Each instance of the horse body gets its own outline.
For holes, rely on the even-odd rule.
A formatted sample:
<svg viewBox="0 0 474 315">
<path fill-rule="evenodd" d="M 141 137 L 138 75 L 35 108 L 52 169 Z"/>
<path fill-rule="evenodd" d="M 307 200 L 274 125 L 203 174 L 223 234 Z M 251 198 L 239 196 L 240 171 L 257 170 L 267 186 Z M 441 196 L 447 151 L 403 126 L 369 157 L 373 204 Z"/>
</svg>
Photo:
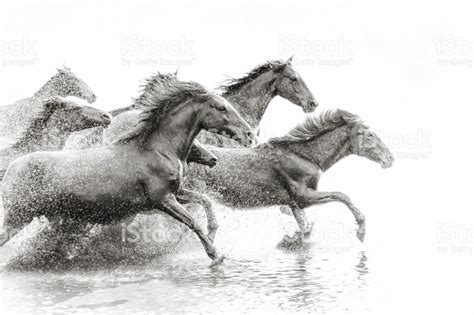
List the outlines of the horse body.
<svg viewBox="0 0 474 315">
<path fill-rule="evenodd" d="M 115 146 L 80 151 L 36 152 L 25 156 L 12 162 L 4 179 L 7 184 L 14 181 L 12 185 L 6 185 L 3 194 L 5 208 L 9 210 L 5 215 L 4 224 L 13 228 L 20 228 L 34 218 L 43 215 L 51 219 L 58 217 L 66 217 L 82 223 L 94 223 L 107 224 L 118 221 L 147 208 L 147 201 L 144 189 L 144 180 L 152 175 L 150 170 L 159 163 L 166 165 L 153 151 L 143 153 L 139 158 L 134 151 L 125 146 Z M 171 180 L 170 176 L 166 177 L 158 173 L 158 179 L 164 181 Z M 165 183 L 160 183 L 162 187 L 166 187 Z M 162 191 L 161 196 L 166 193 Z"/>
</svg>

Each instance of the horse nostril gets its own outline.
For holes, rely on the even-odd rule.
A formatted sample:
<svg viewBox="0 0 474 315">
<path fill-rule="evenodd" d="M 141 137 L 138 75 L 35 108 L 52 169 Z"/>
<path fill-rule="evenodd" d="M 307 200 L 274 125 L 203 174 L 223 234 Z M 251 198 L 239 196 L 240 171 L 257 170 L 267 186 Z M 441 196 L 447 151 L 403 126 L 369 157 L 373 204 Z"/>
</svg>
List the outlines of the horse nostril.
<svg viewBox="0 0 474 315">
<path fill-rule="evenodd" d="M 254 138 L 253 133 L 249 131 L 249 132 L 246 133 L 247 137 L 250 139 Z"/>
<path fill-rule="evenodd" d="M 315 108 L 319 105 L 314 101 L 310 101 L 309 104 L 311 108 Z"/>
</svg>

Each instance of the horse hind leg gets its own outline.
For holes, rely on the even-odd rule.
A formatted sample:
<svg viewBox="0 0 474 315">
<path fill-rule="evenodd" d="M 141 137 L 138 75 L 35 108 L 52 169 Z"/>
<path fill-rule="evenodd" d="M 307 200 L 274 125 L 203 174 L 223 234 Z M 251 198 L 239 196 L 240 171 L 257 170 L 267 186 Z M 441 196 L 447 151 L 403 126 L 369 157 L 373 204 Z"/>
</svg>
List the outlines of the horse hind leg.
<svg viewBox="0 0 474 315">
<path fill-rule="evenodd" d="M 207 220 L 208 237 L 213 244 L 214 242 L 215 236 L 217 232 L 218 226 L 217 220 L 211 202 L 207 196 L 203 194 L 199 193 L 186 189 L 182 189 L 177 197 L 180 202 L 185 203 L 196 203 L 202 206 L 206 214 Z"/>
<path fill-rule="evenodd" d="M 207 254 L 213 261 L 212 266 L 218 265 L 223 262 L 225 256 L 219 256 L 213 244 L 205 234 L 203 230 L 188 211 L 180 204 L 176 200 L 175 195 L 169 195 L 162 200 L 159 209 L 166 213 L 178 221 L 184 224 L 190 228 L 199 238 Z"/>
</svg>

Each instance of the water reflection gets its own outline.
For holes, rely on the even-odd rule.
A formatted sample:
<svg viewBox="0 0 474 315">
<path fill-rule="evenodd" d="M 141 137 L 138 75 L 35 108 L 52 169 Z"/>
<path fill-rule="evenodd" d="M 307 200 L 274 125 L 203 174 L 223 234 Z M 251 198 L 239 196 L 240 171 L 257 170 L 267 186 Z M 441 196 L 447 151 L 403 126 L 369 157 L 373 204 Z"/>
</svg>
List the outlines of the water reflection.
<svg viewBox="0 0 474 315">
<path fill-rule="evenodd" d="M 203 312 L 211 310 L 245 310 L 272 309 L 283 311 L 322 311 L 335 310 L 344 305 L 344 309 L 355 301 L 357 308 L 364 308 L 364 295 L 367 287 L 368 261 L 365 251 L 325 255 L 315 249 L 297 253 L 286 253 L 275 249 L 271 255 L 265 254 L 263 259 L 251 259 L 229 258 L 224 265 L 217 268 L 207 268 L 208 260 L 199 253 L 161 257 L 145 265 L 134 268 L 126 267 L 105 271 L 70 273 L 2 273 L 5 300 L 20 301 L 25 305 L 47 311 L 91 309 L 117 311 L 159 310 L 177 312 Z"/>
</svg>

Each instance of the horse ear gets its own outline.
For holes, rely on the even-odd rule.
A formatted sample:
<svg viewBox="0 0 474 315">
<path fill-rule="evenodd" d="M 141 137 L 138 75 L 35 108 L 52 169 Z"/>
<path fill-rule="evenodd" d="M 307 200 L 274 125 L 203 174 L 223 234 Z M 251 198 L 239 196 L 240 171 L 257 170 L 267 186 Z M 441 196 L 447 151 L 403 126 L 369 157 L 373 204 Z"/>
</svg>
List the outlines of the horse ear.
<svg viewBox="0 0 474 315">
<path fill-rule="evenodd" d="M 290 65 L 292 62 L 294 55 L 291 56 L 291 58 L 290 56 L 286 62 L 286 65 Z"/>
<path fill-rule="evenodd" d="M 179 67 L 175 70 L 174 75 L 176 77 L 177 77 L 179 69 Z"/>
</svg>

